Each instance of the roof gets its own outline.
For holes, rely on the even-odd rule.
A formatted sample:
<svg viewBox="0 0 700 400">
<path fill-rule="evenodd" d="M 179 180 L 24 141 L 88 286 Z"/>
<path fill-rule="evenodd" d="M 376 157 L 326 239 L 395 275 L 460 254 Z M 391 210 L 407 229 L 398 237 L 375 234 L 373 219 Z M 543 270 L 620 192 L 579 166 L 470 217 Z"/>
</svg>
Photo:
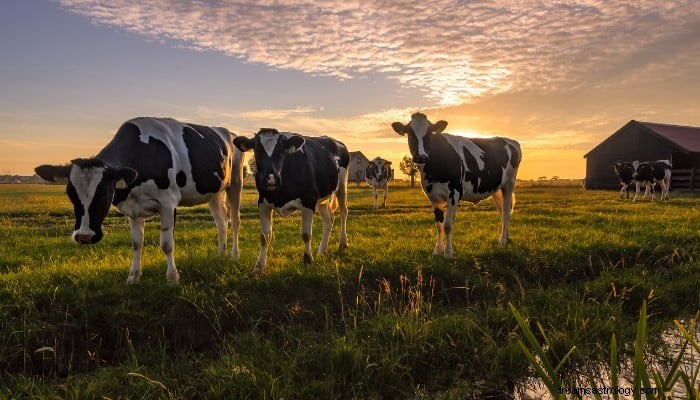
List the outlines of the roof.
<svg viewBox="0 0 700 400">
<path fill-rule="evenodd" d="M 673 125 L 647 122 L 638 122 L 643 125 L 658 135 L 665 138 L 689 152 L 700 152 L 700 127 L 694 127 Z"/>
<path fill-rule="evenodd" d="M 611 138 L 631 125 L 638 125 L 648 132 L 669 141 L 679 149 L 686 152 L 700 152 L 700 127 L 693 127 L 640 121 L 630 120 L 630 121 L 583 156 L 585 158 L 601 146 Z"/>
<path fill-rule="evenodd" d="M 349 152 L 350 158 L 361 157 L 359 158 L 365 159 L 363 160 L 367 162 L 369 161 L 367 157 L 360 151 L 351 151 L 353 152 Z"/>
</svg>

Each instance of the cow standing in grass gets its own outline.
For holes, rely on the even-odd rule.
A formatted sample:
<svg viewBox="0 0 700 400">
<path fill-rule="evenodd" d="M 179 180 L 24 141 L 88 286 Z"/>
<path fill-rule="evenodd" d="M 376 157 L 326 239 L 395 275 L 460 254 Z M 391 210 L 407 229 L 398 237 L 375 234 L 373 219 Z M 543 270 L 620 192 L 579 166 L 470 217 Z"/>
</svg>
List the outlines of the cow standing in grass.
<svg viewBox="0 0 700 400">
<path fill-rule="evenodd" d="M 669 199 L 670 181 L 672 164 L 667 160 L 659 160 L 651 162 L 644 162 L 634 161 L 632 164 L 634 168 L 633 178 L 636 183 L 636 192 L 633 201 L 636 201 L 639 194 L 641 183 L 646 185 L 645 193 L 643 197 L 645 199 L 651 189 L 651 197 L 653 202 L 655 200 L 654 183 L 658 184 L 662 191 L 661 200 Z"/>
<path fill-rule="evenodd" d="M 366 170 L 366 181 L 373 190 L 373 197 L 374 199 L 373 208 L 378 209 L 378 191 L 383 189 L 383 196 L 382 207 L 386 207 L 386 203 L 388 192 L 388 184 L 391 177 L 391 162 L 380 157 L 376 157 L 368 163 Z"/>
<path fill-rule="evenodd" d="M 447 258 L 453 258 L 452 229 L 458 205 L 462 199 L 475 203 L 492 196 L 501 217 L 501 231 L 499 242 L 502 246 L 507 243 L 509 219 L 515 202 L 514 190 L 517 172 L 522 156 L 519 143 L 510 139 L 499 137 L 483 139 L 469 138 L 442 133 L 448 122 L 442 121 L 432 124 L 423 113 L 415 113 L 408 124 L 393 122 L 392 127 L 399 135 L 407 135 L 409 147 L 413 160 L 421 169 L 422 186 L 433 207 L 437 232 L 437 239 L 433 254 L 437 255 L 442 254 Z"/>
<path fill-rule="evenodd" d="M 613 162 L 612 165 L 614 169 L 620 180 L 621 184 L 620 199 L 626 194 L 626 198 L 629 199 L 629 187 L 634 181 L 633 176 L 635 172 L 635 169 L 631 162 Z"/>
<path fill-rule="evenodd" d="M 235 146 L 243 152 L 253 150 L 256 164 L 255 182 L 259 195 L 258 203 L 261 231 L 260 239 L 261 249 L 253 272 L 260 273 L 266 268 L 267 251 L 272 239 L 272 210 L 284 217 L 296 210 L 301 210 L 302 221 L 301 236 L 305 246 L 303 259 L 306 264 L 314 261 L 311 252 L 311 242 L 313 219 L 317 207 L 323 222 L 323 233 L 317 254 L 322 254 L 326 252 L 333 223 L 333 214 L 336 208 L 340 208 L 341 223 L 340 232 L 340 250 L 347 248 L 346 222 L 348 213 L 347 200 L 347 191 L 349 156 L 347 149 L 342 143 L 328 137 L 310 137 L 286 132 L 281 134 L 277 129 L 263 128 L 253 138 L 237 137 L 234 141 Z"/>
<path fill-rule="evenodd" d="M 71 160 L 70 164 L 57 166 L 43 165 L 36 168 L 36 173 L 44 179 L 52 182 L 59 178 L 67 178 L 66 192 L 73 205 L 76 221 L 72 239 L 80 244 L 95 244 L 103 238 L 101 226 L 112 204 L 129 218 L 133 256 L 127 283 L 137 283 L 141 276 L 141 253 L 143 246 L 145 220 L 159 213 L 161 222 L 160 245 L 167 262 L 167 281 L 172 284 L 179 282 L 179 274 L 175 264 L 173 231 L 176 219 L 176 207 L 208 204 L 217 226 L 219 254 L 226 252 L 226 239 L 229 220 L 231 221 L 233 235 L 231 257 L 237 260 L 239 256 L 238 237 L 240 222 L 239 206 L 242 187 L 242 154 L 233 146 L 234 134 L 225 128 L 204 126 L 181 122 L 168 118 L 139 117 L 127 121 L 121 126 L 112 140 L 93 158 Z"/>
</svg>

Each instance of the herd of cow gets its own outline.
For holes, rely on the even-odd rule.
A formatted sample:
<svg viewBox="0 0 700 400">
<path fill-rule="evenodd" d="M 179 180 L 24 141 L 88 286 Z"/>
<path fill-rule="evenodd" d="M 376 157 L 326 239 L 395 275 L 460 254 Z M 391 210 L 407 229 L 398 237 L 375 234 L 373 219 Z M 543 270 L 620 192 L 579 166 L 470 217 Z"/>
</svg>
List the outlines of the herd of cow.
<svg viewBox="0 0 700 400">
<path fill-rule="evenodd" d="M 228 224 L 232 229 L 231 259 L 239 260 L 240 203 L 243 183 L 243 153 L 252 150 L 256 165 L 255 177 L 260 223 L 260 252 L 253 272 L 262 272 L 266 266 L 267 253 L 272 237 L 272 211 L 284 216 L 300 209 L 302 217 L 301 236 L 305 246 L 303 258 L 305 263 L 313 262 L 311 243 L 313 217 L 317 209 L 323 221 L 323 233 L 317 254 L 326 253 L 336 209 L 340 209 L 340 252 L 348 247 L 346 224 L 348 212 L 347 195 L 349 152 L 343 143 L 327 136 L 312 137 L 266 128 L 261 129 L 251 138 L 236 135 L 225 128 L 203 126 L 167 118 L 140 117 L 125 121 L 113 138 L 94 158 L 76 159 L 65 165 L 41 165 L 34 170 L 45 180 L 55 182 L 57 178 L 67 179 L 66 193 L 73 205 L 76 222 L 71 238 L 79 244 L 95 244 L 103 237 L 101 226 L 112 204 L 129 219 L 133 255 L 127 283 L 137 283 L 141 276 L 141 256 L 146 219 L 159 213 L 161 222 L 160 245 L 167 262 L 167 281 L 174 284 L 180 280 L 175 263 L 173 232 L 176 220 L 176 208 L 207 203 L 217 226 L 219 254 L 226 253 Z M 431 123 L 423 113 L 414 113 L 407 124 L 395 122 L 391 126 L 396 133 L 407 137 L 412 159 L 420 166 L 422 187 L 432 206 L 437 234 L 433 254 L 453 258 L 452 229 L 459 202 L 465 200 L 475 203 L 492 196 L 501 217 L 500 244 L 506 245 L 509 221 L 515 201 L 514 191 L 517 172 L 522 156 L 519 142 L 505 138 L 468 138 L 442 133 L 448 122 Z M 665 162 L 649 163 L 634 162 L 616 166 L 625 187 L 633 182 L 642 183 L 661 179 L 666 183 L 662 188 L 667 198 L 669 170 L 659 175 Z M 377 208 L 377 189 L 383 189 L 385 206 L 390 176 L 390 162 L 376 157 L 368 166 L 366 178 L 374 190 L 374 207 Z"/>
</svg>

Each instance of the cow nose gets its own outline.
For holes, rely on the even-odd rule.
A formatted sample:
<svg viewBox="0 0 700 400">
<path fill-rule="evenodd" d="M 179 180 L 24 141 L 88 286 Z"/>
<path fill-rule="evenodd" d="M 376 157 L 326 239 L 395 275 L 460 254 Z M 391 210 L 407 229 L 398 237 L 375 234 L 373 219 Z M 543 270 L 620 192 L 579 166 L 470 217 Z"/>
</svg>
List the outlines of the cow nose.
<svg viewBox="0 0 700 400">
<path fill-rule="evenodd" d="M 91 244 L 93 235 L 83 234 L 75 234 L 74 239 L 77 243 L 82 244 Z"/>
<path fill-rule="evenodd" d="M 274 185 L 275 183 L 275 178 L 273 174 L 269 174 L 266 179 L 266 184 L 270 185 Z"/>
</svg>

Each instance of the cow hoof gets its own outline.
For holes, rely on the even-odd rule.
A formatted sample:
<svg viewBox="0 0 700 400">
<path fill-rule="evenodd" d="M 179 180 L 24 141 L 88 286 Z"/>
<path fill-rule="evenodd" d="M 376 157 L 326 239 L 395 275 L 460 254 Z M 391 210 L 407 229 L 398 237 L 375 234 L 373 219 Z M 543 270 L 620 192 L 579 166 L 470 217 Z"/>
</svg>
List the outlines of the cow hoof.
<svg viewBox="0 0 700 400">
<path fill-rule="evenodd" d="M 168 285 L 177 285 L 179 282 L 180 276 L 179 278 L 179 274 L 176 270 L 174 273 L 167 273 L 166 276 Z"/>
<path fill-rule="evenodd" d="M 139 273 L 130 273 L 126 281 L 126 282 L 128 285 L 132 285 L 138 283 L 140 279 L 141 275 L 141 271 L 137 272 Z"/>
<path fill-rule="evenodd" d="M 341 252 L 341 253 L 347 250 L 348 248 L 348 244 L 346 243 L 341 243 L 339 246 L 339 252 Z"/>
<path fill-rule="evenodd" d="M 233 249 L 231 253 L 231 259 L 234 261 L 238 261 L 239 259 L 239 253 L 238 249 Z"/>
<path fill-rule="evenodd" d="M 305 264 L 310 264 L 314 262 L 314 260 L 312 255 L 307 253 L 304 253 L 303 260 Z"/>
</svg>

